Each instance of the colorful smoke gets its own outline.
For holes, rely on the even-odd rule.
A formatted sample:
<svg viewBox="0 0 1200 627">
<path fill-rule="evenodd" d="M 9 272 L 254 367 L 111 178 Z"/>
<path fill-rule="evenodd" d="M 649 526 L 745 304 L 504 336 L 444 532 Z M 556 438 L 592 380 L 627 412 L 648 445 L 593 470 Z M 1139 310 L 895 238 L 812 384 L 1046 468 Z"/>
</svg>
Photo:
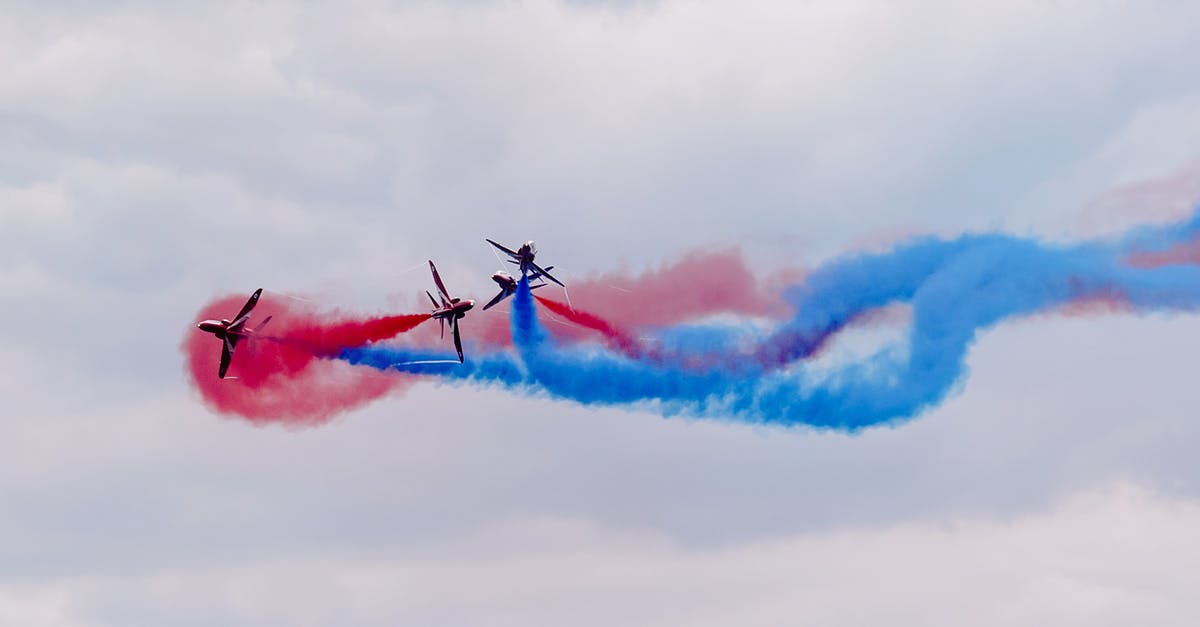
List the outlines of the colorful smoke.
<svg viewBox="0 0 1200 627">
<path fill-rule="evenodd" d="M 181 347 L 185 355 L 189 380 L 208 407 L 218 412 L 237 415 L 254 422 L 279 422 L 291 424 L 321 423 L 336 414 L 383 396 L 411 382 L 411 378 L 395 372 L 367 372 L 334 359 L 347 347 L 366 346 L 411 330 L 430 317 L 426 314 L 390 316 L 354 319 L 335 314 L 321 315 L 307 306 L 265 294 L 254 311 L 251 323 L 273 316 L 260 337 L 243 339 L 238 345 L 226 380 L 218 379 L 216 375 L 220 356 L 220 340 L 189 326 Z M 209 302 L 198 312 L 197 319 L 229 317 L 239 310 L 247 297 L 232 295 Z"/>
<path fill-rule="evenodd" d="M 787 425 L 803 425 L 852 431 L 911 417 L 943 400 L 964 381 L 967 351 L 980 332 L 1012 318 L 1063 313 L 1194 311 L 1200 306 L 1200 270 L 1192 253 L 1200 228 L 1200 212 L 1190 220 L 1168 226 L 1139 228 L 1119 239 L 1064 246 L 1001 234 L 908 240 L 885 252 L 850 255 L 828 262 L 782 292 L 792 314 L 784 320 L 692 321 L 626 314 L 622 323 L 545 298 L 535 299 L 524 281 L 512 299 L 510 325 L 512 346 L 477 346 L 464 366 L 415 363 L 434 360 L 437 354 L 381 344 L 346 349 L 340 356 L 349 363 L 387 371 L 403 371 L 545 394 L 583 404 L 635 406 L 659 412 Z M 903 344 L 886 346 L 854 362 L 830 365 L 819 359 L 822 350 L 848 328 L 890 319 L 878 312 L 904 306 L 908 323 Z M 598 336 L 598 343 L 567 341 L 543 327 L 536 304 Z M 646 352 L 640 336 L 648 334 L 671 354 L 716 355 L 720 358 L 687 365 Z"/>
<path fill-rule="evenodd" d="M 786 317 L 789 312 L 788 305 L 780 296 L 783 286 L 799 281 L 804 273 L 795 269 L 775 270 L 758 277 L 738 250 L 692 251 L 678 259 L 639 274 L 623 271 L 610 271 L 570 281 L 570 299 L 588 311 L 584 313 L 568 304 L 561 308 L 544 302 L 564 319 L 580 316 L 568 324 L 553 324 L 549 330 L 555 337 L 567 342 L 584 341 L 595 337 L 591 332 L 607 333 L 597 323 L 616 335 L 609 338 L 631 350 L 641 348 L 623 329 L 666 327 L 719 314 L 729 314 L 747 317 Z M 472 336 L 485 346 L 512 346 L 511 326 L 505 317 L 484 314 L 471 316 Z M 548 290 L 557 290 L 552 284 L 538 291 L 544 299 Z M 493 311 L 505 311 L 509 301 L 505 301 Z M 589 315 L 596 324 L 587 322 Z"/>
</svg>

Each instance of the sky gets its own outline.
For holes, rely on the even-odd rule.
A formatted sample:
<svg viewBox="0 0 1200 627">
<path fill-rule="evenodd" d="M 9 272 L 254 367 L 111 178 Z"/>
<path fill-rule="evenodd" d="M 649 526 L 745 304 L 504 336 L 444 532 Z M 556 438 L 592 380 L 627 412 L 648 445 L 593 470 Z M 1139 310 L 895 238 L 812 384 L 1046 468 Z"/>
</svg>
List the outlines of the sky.
<svg viewBox="0 0 1200 627">
<path fill-rule="evenodd" d="M 798 3 L 751 1 L 147 2 L 0 2 L 0 399 L 0 625 L 59 627 L 150 625 L 1013 625 L 1195 625 L 1200 548 L 1200 428 L 1191 412 L 1200 396 L 1190 379 L 1200 348 L 1200 319 L 1185 314 L 1044 316 L 1008 321 L 977 336 L 967 358 L 969 375 L 945 403 L 909 421 L 853 433 L 662 416 L 646 407 L 596 408 L 498 389 L 425 382 L 314 427 L 261 426 L 210 411 L 187 383 L 181 344 L 206 301 L 260 287 L 352 313 L 413 313 L 429 284 L 423 263 L 433 257 L 451 289 L 486 300 L 497 261 L 482 240 L 535 241 L 567 283 L 602 271 L 655 269 L 692 251 L 738 249 L 759 270 L 816 266 L 847 251 L 876 249 L 909 235 L 992 231 L 1069 242 L 1187 217 L 1200 201 L 1200 6 L 1178 2 Z"/>
</svg>

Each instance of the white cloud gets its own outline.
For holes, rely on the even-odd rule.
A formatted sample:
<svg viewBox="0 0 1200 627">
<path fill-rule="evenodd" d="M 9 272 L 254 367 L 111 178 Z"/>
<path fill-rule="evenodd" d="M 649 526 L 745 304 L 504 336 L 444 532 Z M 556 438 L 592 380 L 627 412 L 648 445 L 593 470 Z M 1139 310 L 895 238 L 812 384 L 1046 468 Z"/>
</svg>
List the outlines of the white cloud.
<svg viewBox="0 0 1200 627">
<path fill-rule="evenodd" d="M 1149 109 L 1195 95 L 1189 15 L 1118 6 L 1083 12 L 1038 3 L 904 10 L 885 5 L 670 3 L 610 12 L 540 2 L 460 4 L 358 2 L 353 8 L 229 3 L 207 7 L 201 16 L 178 5 L 122 5 L 98 14 L 19 12 L 30 24 L 6 44 L 13 75 L 0 97 L 39 136 L 101 159 L 161 162 L 188 171 L 220 171 L 255 190 L 304 202 L 324 201 L 394 231 L 419 232 L 436 250 L 475 244 L 462 226 L 516 241 L 531 233 L 566 240 L 581 229 L 597 236 L 562 249 L 571 267 L 593 267 L 607 255 L 597 242 L 626 241 L 621 255 L 641 264 L 658 259 L 657 243 L 670 250 L 729 239 L 730 231 L 766 247 L 785 246 L 790 256 L 825 256 L 870 229 L 983 227 L 1020 202 L 1031 187 L 1064 177 L 1108 136 Z M 776 243 L 781 223 L 800 238 Z"/>
<path fill-rule="evenodd" d="M 1200 553 L 1194 530 L 1200 522 L 1200 504 L 1166 498 L 1126 484 L 1075 496 L 1050 510 L 1005 520 L 949 519 L 775 537 L 711 548 L 686 547 L 653 535 L 626 533 L 581 521 L 529 519 L 486 532 L 482 539 L 498 546 L 524 545 L 528 551 L 459 556 L 419 555 L 385 547 L 366 553 L 301 552 L 263 562 L 230 561 L 198 568 L 170 568 L 147 575 L 75 578 L 26 600 L 9 600 L 6 607 L 32 615 L 53 615 L 53 608 L 96 625 L 118 625 L 141 619 L 173 624 L 326 624 L 387 625 L 399 623 L 477 625 L 573 624 L 578 625 L 776 625 L 782 622 L 831 625 L 1009 625 L 1013 624 L 1100 625 L 1190 625 L 1198 610 L 1192 566 Z"/>
</svg>

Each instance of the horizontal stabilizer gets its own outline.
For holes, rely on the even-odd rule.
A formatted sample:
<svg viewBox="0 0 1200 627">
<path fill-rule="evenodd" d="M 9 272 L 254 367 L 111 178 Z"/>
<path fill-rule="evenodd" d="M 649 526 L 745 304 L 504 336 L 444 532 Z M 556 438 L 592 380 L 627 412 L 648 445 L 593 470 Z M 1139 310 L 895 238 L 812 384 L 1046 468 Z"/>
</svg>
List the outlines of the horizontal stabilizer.
<svg viewBox="0 0 1200 627">
<path fill-rule="evenodd" d="M 516 257 L 517 253 L 509 248 L 505 247 L 494 241 L 486 238 L 485 239 L 487 242 L 496 248 L 509 255 Z"/>
</svg>

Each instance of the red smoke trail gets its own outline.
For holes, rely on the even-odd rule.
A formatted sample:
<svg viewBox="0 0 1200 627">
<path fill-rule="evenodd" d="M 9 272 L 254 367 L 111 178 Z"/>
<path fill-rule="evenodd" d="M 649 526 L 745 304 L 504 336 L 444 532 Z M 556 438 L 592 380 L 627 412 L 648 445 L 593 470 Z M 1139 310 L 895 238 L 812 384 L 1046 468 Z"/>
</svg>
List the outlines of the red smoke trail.
<svg viewBox="0 0 1200 627">
<path fill-rule="evenodd" d="M 429 318 L 428 314 L 377 317 L 363 320 L 330 319 L 300 306 L 263 295 L 248 326 L 252 327 L 269 315 L 274 316 L 260 338 L 244 338 L 238 345 L 228 375 L 236 380 L 219 380 L 217 376 L 221 341 L 190 326 L 181 346 L 186 358 L 189 378 L 208 406 L 218 412 L 238 415 L 256 423 L 314 424 L 326 421 L 337 413 L 376 399 L 407 384 L 413 379 L 400 375 L 360 369 L 332 359 L 344 348 L 389 338 L 413 328 Z M 229 317 L 239 309 L 245 300 L 243 296 L 230 296 L 209 303 L 197 315 L 197 319 Z"/>
<path fill-rule="evenodd" d="M 680 367 L 692 369 L 702 369 L 712 367 L 721 362 L 732 364 L 737 355 L 697 354 L 683 355 L 668 351 L 659 346 L 643 342 L 609 322 L 593 314 L 575 309 L 564 303 L 534 295 L 535 300 L 552 313 L 584 329 L 595 331 L 602 335 L 610 348 L 620 352 L 631 358 L 644 360 L 663 364 L 669 361 Z"/>
<path fill-rule="evenodd" d="M 641 356 L 643 352 L 636 339 L 596 315 L 574 309 L 567 305 L 550 299 L 535 295 L 535 300 L 553 313 L 575 324 L 602 334 L 612 347 L 631 356 Z"/>
<path fill-rule="evenodd" d="M 383 316 L 359 321 L 346 321 L 332 324 L 322 323 L 314 319 L 305 320 L 287 330 L 279 339 L 283 343 L 292 344 L 305 349 L 317 357 L 335 358 L 343 349 L 390 338 L 410 330 L 430 318 L 430 314 L 414 314 L 410 315 Z"/>
<path fill-rule="evenodd" d="M 734 313 L 753 316 L 766 316 L 787 312 L 775 289 L 768 289 L 764 284 L 776 282 L 778 275 L 762 280 L 754 274 L 738 250 L 717 252 L 693 252 L 670 264 L 633 276 L 620 272 L 608 273 L 570 284 L 571 300 L 580 304 L 600 317 L 622 327 L 664 326 L 719 313 Z"/>
</svg>

